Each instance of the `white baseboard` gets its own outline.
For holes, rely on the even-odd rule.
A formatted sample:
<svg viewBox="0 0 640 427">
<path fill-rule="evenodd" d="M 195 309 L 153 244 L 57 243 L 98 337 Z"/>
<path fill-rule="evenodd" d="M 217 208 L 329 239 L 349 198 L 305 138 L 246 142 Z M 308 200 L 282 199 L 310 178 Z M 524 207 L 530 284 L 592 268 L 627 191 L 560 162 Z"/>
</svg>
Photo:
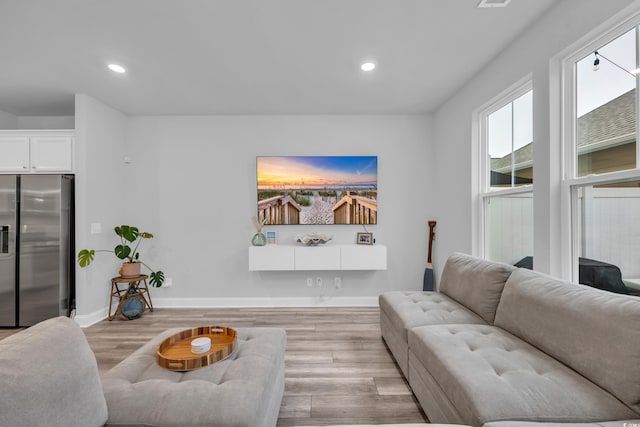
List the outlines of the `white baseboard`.
<svg viewBox="0 0 640 427">
<path fill-rule="evenodd" d="M 236 307 L 240 308 L 253 307 L 347 307 L 351 306 L 370 307 L 378 306 L 378 296 L 372 296 L 370 297 L 334 297 L 327 299 L 323 299 L 316 297 L 284 298 L 185 298 L 153 298 L 154 307 L 165 308 L 223 308 L 227 307 L 231 308 Z"/>
<path fill-rule="evenodd" d="M 368 296 L 366 297 L 334 297 L 323 299 L 316 297 L 284 298 L 174 298 L 153 298 L 152 300 L 154 307 L 161 308 L 237 308 L 266 307 L 270 308 L 285 307 L 374 307 L 378 306 L 378 296 Z M 88 327 L 107 318 L 108 314 L 108 307 L 104 308 L 85 315 L 76 315 L 73 319 L 82 327 Z"/>
<path fill-rule="evenodd" d="M 80 315 L 76 314 L 74 318 L 73 318 L 75 322 L 79 324 L 82 328 L 88 327 L 105 319 L 108 317 L 108 307 L 103 307 L 105 308 L 100 309 L 89 314 L 84 315 Z"/>
</svg>

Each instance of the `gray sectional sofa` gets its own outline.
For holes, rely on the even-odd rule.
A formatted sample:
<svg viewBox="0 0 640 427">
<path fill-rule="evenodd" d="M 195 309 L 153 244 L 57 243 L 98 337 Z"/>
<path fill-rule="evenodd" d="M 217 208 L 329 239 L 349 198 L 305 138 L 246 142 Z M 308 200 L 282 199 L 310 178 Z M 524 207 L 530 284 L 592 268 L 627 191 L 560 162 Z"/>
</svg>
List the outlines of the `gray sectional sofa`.
<svg viewBox="0 0 640 427">
<path fill-rule="evenodd" d="M 443 271 L 439 292 L 391 292 L 379 297 L 382 335 L 431 422 L 464 424 L 489 427 L 529 427 L 552 423 L 597 423 L 614 420 L 622 427 L 625 421 L 631 427 L 640 416 L 640 299 L 561 281 L 535 272 L 456 253 L 449 258 Z"/>
<path fill-rule="evenodd" d="M 284 359 L 286 335 L 284 330 L 273 328 L 237 328 L 238 348 L 230 358 L 192 372 L 172 372 L 159 367 L 155 361 L 155 352 L 159 343 L 180 329 L 167 330 L 146 344 L 100 378 L 95 357 L 80 327 L 71 319 L 60 317 L 43 322 L 0 341 L 0 383 L 2 390 L 0 401 L 0 427 L 45 427 L 138 426 L 204 426 L 235 427 L 275 426 L 284 390 Z"/>
</svg>

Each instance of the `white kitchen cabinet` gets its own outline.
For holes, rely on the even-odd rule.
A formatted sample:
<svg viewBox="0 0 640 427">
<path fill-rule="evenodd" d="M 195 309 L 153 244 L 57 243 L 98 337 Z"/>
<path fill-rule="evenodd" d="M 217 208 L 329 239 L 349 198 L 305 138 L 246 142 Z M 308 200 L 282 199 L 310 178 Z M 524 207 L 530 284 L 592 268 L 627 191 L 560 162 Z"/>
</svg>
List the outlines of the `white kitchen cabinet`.
<svg viewBox="0 0 640 427">
<path fill-rule="evenodd" d="M 249 271 L 323 271 L 358 270 L 387 270 L 387 248 L 383 245 L 377 244 L 375 245 L 331 245 L 312 247 L 284 245 L 269 245 L 261 247 L 249 247 Z"/>
<path fill-rule="evenodd" d="M 0 131 L 0 173 L 41 173 L 64 172 L 73 172 L 73 144 L 74 140 L 72 131 Z"/>
<path fill-rule="evenodd" d="M 23 173 L 29 172 L 30 168 L 30 142 L 28 137 L 0 136 L 0 172 Z"/>
<path fill-rule="evenodd" d="M 73 169 L 73 138 L 69 136 L 41 136 L 37 137 L 32 137 L 30 141 L 31 157 L 31 168 L 33 172 L 71 172 Z"/>
</svg>

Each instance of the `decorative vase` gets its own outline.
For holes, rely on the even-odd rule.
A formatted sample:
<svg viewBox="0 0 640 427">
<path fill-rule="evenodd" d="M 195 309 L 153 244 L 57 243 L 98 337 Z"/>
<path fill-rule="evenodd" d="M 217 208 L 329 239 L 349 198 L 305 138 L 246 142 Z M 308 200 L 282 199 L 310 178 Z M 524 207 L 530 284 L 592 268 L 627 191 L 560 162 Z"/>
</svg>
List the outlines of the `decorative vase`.
<svg viewBox="0 0 640 427">
<path fill-rule="evenodd" d="M 261 232 L 257 232 L 253 237 L 251 242 L 253 246 L 265 246 L 267 241 L 266 236 Z"/>
<path fill-rule="evenodd" d="M 122 317 L 128 320 L 132 320 L 141 317 L 143 313 L 144 309 L 144 304 L 139 298 L 135 297 L 131 297 L 126 299 L 122 304 L 120 310 Z"/>
<path fill-rule="evenodd" d="M 141 263 L 137 262 L 124 262 L 119 272 L 120 276 L 126 278 L 136 277 L 140 275 L 141 269 Z"/>
</svg>

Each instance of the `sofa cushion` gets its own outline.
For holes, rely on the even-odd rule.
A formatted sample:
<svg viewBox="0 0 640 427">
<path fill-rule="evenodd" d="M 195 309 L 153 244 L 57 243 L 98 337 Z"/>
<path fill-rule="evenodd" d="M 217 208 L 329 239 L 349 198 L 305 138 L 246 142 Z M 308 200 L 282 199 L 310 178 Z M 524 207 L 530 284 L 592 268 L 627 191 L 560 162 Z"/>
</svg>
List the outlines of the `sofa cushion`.
<svg viewBox="0 0 640 427">
<path fill-rule="evenodd" d="M 461 422 L 478 426 L 490 421 L 503 420 L 587 422 L 616 419 L 630 419 L 638 415 L 609 393 L 534 347 L 497 327 L 486 325 L 438 325 L 415 328 L 409 331 L 410 359 L 414 358 L 437 382 L 448 399 L 459 412 Z"/>
<path fill-rule="evenodd" d="M 550 422 L 546 423 L 542 422 L 512 421 L 498 421 L 485 424 L 483 427 L 640 427 L 640 419 L 635 419 L 631 420 L 604 421 L 595 423 L 558 423 Z"/>
<path fill-rule="evenodd" d="M 407 341 L 407 330 L 417 326 L 436 324 L 461 323 L 484 324 L 484 320 L 476 314 L 446 295 L 436 292 L 407 291 L 386 292 L 379 296 L 379 304 L 381 311 L 385 313 L 394 328 L 401 335 L 405 342 Z"/>
<path fill-rule="evenodd" d="M 640 302 L 640 298 L 616 294 L 582 285 L 567 283 L 530 270 L 521 269 L 512 274 L 505 287 L 496 318 L 496 325 L 525 340 L 578 372 L 614 395 L 640 413 Z"/>
<path fill-rule="evenodd" d="M 392 323 L 384 311 L 380 310 L 380 329 L 382 337 L 389 350 L 393 356 L 405 377 L 408 378 L 409 371 L 408 370 L 408 345 L 406 337 L 402 337 L 399 331 Z"/>
<path fill-rule="evenodd" d="M 436 424 L 428 423 L 430 424 L 424 423 L 405 423 L 401 424 L 378 424 L 374 425 L 368 424 L 358 424 L 357 427 L 467 427 L 454 424 Z M 347 425 L 338 425 L 324 426 L 327 427 L 354 427 L 354 424 Z M 313 427 L 311 426 L 305 426 L 308 427 Z"/>
<path fill-rule="evenodd" d="M 414 327 L 432 324 L 461 323 L 478 323 L 483 324 L 484 320 L 460 304 L 452 300 L 444 294 L 432 292 L 391 292 L 383 294 L 379 297 L 381 334 L 405 377 L 409 377 L 407 330 Z"/>
<path fill-rule="evenodd" d="M 95 357 L 80 327 L 71 318 L 59 317 L 44 321 L 0 341 L 0 382 L 2 390 L 0 401 L 0 426 L 20 427 L 55 426 L 65 427 L 74 426 L 103 426 L 107 419 L 107 408 L 101 385 Z"/>
<path fill-rule="evenodd" d="M 275 426 L 284 388 L 284 356 L 286 344 L 285 330 L 273 328 L 236 328 L 238 347 L 229 358 L 205 367 L 186 372 L 169 371 L 156 364 L 156 349 L 165 338 L 185 328 L 168 330 L 153 339 L 103 376 L 103 387 L 109 410 L 108 425 L 175 426 L 179 425 L 200 426 L 231 426 L 242 427 Z"/>
<path fill-rule="evenodd" d="M 493 324 L 496 310 L 503 288 L 507 279 L 516 268 L 505 264 L 485 260 L 460 253 L 453 253 L 448 259 L 444 267 L 439 287 L 439 291 L 447 295 L 456 301 L 462 304 L 483 318 L 486 323 Z"/>
</svg>

